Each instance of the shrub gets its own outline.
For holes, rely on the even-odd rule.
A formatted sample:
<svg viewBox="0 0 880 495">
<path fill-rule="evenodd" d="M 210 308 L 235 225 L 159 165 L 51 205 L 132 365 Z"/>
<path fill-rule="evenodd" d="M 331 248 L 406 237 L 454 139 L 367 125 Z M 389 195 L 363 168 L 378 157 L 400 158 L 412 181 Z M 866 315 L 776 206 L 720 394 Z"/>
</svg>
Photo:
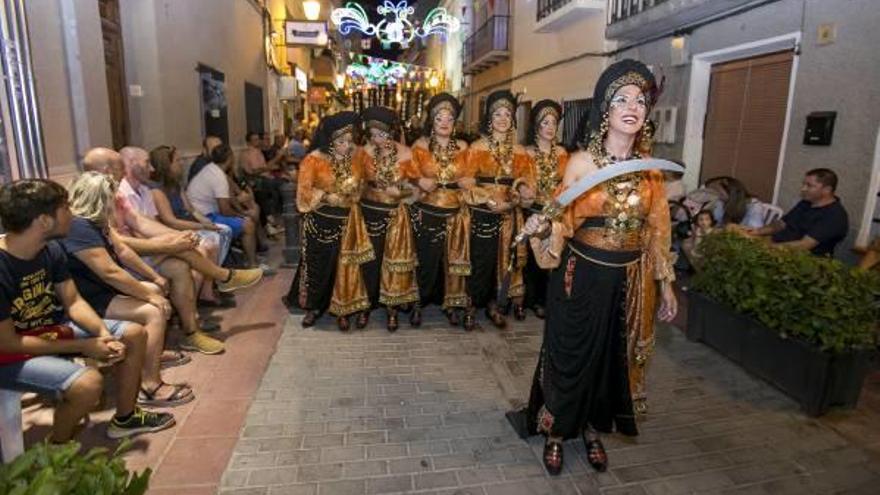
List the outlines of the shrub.
<svg viewBox="0 0 880 495">
<path fill-rule="evenodd" d="M 12 495 L 141 495 L 146 492 L 151 471 L 147 468 L 141 475 L 129 473 L 120 454 L 131 444 L 124 440 L 112 455 L 107 448 L 94 448 L 83 454 L 80 450 L 80 444 L 72 442 L 60 445 L 41 443 L 33 446 L 9 464 L 0 466 L 0 493 Z"/>
<path fill-rule="evenodd" d="M 876 273 L 857 270 L 833 259 L 817 257 L 807 252 L 772 247 L 761 241 L 729 232 L 721 232 L 707 236 L 698 247 L 705 260 L 703 270 L 694 277 L 693 288 L 714 300 L 753 317 L 782 336 L 796 338 L 828 351 L 839 352 L 871 346 L 875 341 L 875 329 L 878 313 L 876 301 L 880 295 L 880 277 Z"/>
</svg>

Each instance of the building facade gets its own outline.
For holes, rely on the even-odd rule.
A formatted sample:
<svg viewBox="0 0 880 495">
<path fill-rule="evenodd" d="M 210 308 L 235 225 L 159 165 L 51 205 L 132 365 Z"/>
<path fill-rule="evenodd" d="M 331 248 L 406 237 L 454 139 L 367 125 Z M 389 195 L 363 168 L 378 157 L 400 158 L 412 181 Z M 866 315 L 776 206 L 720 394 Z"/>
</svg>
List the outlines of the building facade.
<svg viewBox="0 0 880 495">
<path fill-rule="evenodd" d="M 612 58 L 636 58 L 648 64 L 665 80 L 656 115 L 664 135 L 656 151 L 658 155 L 683 160 L 687 167 L 686 182 L 691 187 L 712 176 L 729 175 L 741 179 L 750 191 L 761 199 L 788 209 L 798 200 L 804 173 L 813 168 L 826 167 L 836 171 L 840 180 L 837 193 L 850 216 L 850 234 L 837 256 L 851 258 L 849 247 L 865 243 L 878 233 L 874 219 L 880 182 L 880 134 L 880 86 L 876 82 L 880 74 L 875 47 L 880 43 L 880 32 L 875 28 L 880 16 L 875 0 L 744 0 L 720 2 L 709 0 L 609 0 L 607 10 L 607 37 L 619 43 Z M 819 126 L 834 121 L 829 143 L 805 137 L 808 120 Z"/>
</svg>

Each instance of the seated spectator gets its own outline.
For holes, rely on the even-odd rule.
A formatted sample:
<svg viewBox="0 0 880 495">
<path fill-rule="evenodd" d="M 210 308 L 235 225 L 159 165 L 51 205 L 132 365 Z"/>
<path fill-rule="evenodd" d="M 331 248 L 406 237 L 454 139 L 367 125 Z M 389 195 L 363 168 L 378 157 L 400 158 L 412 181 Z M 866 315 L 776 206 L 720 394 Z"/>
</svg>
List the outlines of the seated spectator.
<svg viewBox="0 0 880 495">
<path fill-rule="evenodd" d="M 152 193 L 147 185 L 151 175 L 154 171 L 149 161 L 149 155 L 142 148 L 128 147 L 122 149 L 121 156 L 125 170 L 125 176 L 119 184 L 117 195 L 121 197 L 141 215 L 153 221 L 158 221 L 158 209 L 155 204 Z M 191 231 L 164 224 L 174 232 L 187 232 L 194 241 L 194 249 L 206 259 L 213 261 L 211 268 L 221 269 L 220 253 L 222 240 L 220 236 L 215 233 L 204 235 L 196 231 Z M 192 275 L 197 294 L 201 295 L 202 299 L 216 301 L 211 274 L 193 267 Z"/>
<path fill-rule="evenodd" d="M 248 264 L 252 267 L 258 266 L 257 257 L 257 234 L 256 225 L 258 220 L 250 218 L 235 210 L 232 204 L 229 179 L 223 167 L 230 169 L 233 159 L 233 155 L 229 146 L 222 144 L 212 150 L 212 161 L 197 175 L 190 181 L 187 187 L 187 194 L 191 201 L 195 211 L 203 215 L 212 222 L 229 227 L 234 237 L 241 238 Z"/>
<path fill-rule="evenodd" d="M 140 256 L 150 256 L 148 263 L 170 282 L 169 298 L 180 319 L 185 338 L 181 345 L 184 349 L 209 354 L 216 354 L 224 351 L 223 343 L 208 336 L 202 332 L 197 319 L 195 286 L 190 270 L 194 269 L 217 281 L 220 292 L 229 292 L 258 283 L 262 272 L 249 270 L 230 270 L 219 267 L 195 250 L 200 238 L 191 233 L 176 231 L 142 215 L 128 203 L 127 198 L 117 193 L 112 226 L 119 234 L 122 241 Z M 97 148 L 88 152 L 84 159 L 84 170 L 104 171 L 108 170 L 115 174 L 123 168 L 110 162 L 121 161 L 120 153 L 104 148 Z M 128 153 L 132 153 L 144 160 L 142 154 L 130 149 Z M 113 177 L 119 180 L 125 177 Z"/>
<path fill-rule="evenodd" d="M 187 182 L 191 181 L 201 170 L 205 166 L 210 162 L 210 153 L 217 145 L 224 143 L 220 138 L 212 135 L 207 135 L 202 142 L 202 153 L 196 157 L 190 166 L 187 175 Z"/>
<path fill-rule="evenodd" d="M 839 199 L 835 194 L 838 178 L 834 172 L 825 168 L 818 168 L 807 172 L 801 188 L 801 201 L 780 219 L 767 226 L 755 229 L 746 229 L 746 233 L 757 236 L 769 236 L 773 243 L 780 246 L 795 249 L 809 250 L 813 254 L 821 256 L 833 256 L 836 245 L 845 238 L 848 232 L 848 216 Z"/>
<path fill-rule="evenodd" d="M 101 318 L 135 322 L 145 327 L 147 344 L 142 376 L 140 404 L 146 406 L 169 407 L 187 403 L 195 398 L 187 385 L 171 385 L 163 382 L 160 375 L 160 367 L 178 366 L 191 360 L 182 352 L 163 351 L 167 321 L 171 313 L 171 306 L 165 295 L 169 282 L 157 273 L 119 239 L 109 226 L 109 220 L 113 213 L 116 185 L 111 177 L 95 172 L 85 172 L 73 182 L 70 188 L 70 209 L 73 215 L 68 236 L 58 241 L 67 256 L 70 273 L 81 295 Z M 121 266 L 128 267 L 147 281 L 139 281 Z"/>
<path fill-rule="evenodd" d="M 750 195 L 743 184 L 733 177 L 722 176 L 708 179 L 702 188 L 696 190 L 686 195 L 685 203 L 694 215 L 698 212 L 704 210 L 712 211 L 717 225 L 731 225 L 740 224 L 747 227 L 762 227 L 764 210 L 759 201 Z"/>
<path fill-rule="evenodd" d="M 288 150 L 294 164 L 298 166 L 298 165 L 308 152 L 307 148 L 304 142 L 304 130 L 300 129 L 294 131 L 289 141 Z"/>
<path fill-rule="evenodd" d="M 245 181 L 253 191 L 255 199 L 260 208 L 260 224 L 267 228 L 268 235 L 274 235 L 281 230 L 280 216 L 283 209 L 283 199 L 281 187 L 285 181 L 272 176 L 272 171 L 277 170 L 285 157 L 285 150 L 277 150 L 272 158 L 267 160 L 264 155 L 264 142 L 257 133 L 248 133 L 246 138 L 248 147 L 241 152 L 239 160 L 239 171 L 241 177 L 237 178 Z M 266 150 L 271 151 L 271 146 Z"/>
<path fill-rule="evenodd" d="M 116 411 L 106 431 L 111 439 L 167 429 L 176 423 L 172 414 L 141 410 L 136 404 L 147 344 L 147 336 L 143 327 L 135 323 L 101 319 L 79 293 L 68 269 L 68 261 L 62 249 L 50 240 L 64 238 L 72 222 L 66 192 L 60 185 L 45 180 L 29 179 L 6 184 L 0 190 L 0 218 L 7 235 L 0 240 L 0 388 L 51 395 L 60 400 L 55 410 L 50 442 L 63 443 L 74 438 L 78 426 L 99 401 L 103 385 L 102 375 L 97 370 L 77 364 L 64 356 L 83 355 L 103 363 L 116 365 Z"/>
<path fill-rule="evenodd" d="M 702 263 L 702 257 L 697 249 L 703 238 L 714 231 L 716 223 L 712 212 L 708 210 L 702 210 L 694 218 L 690 237 L 683 242 L 682 249 L 691 264 L 695 269 L 699 269 Z"/>
<path fill-rule="evenodd" d="M 183 171 L 176 148 L 169 146 L 160 146 L 150 151 L 150 163 L 153 169 L 150 186 L 153 201 L 158 212 L 158 219 L 165 225 L 178 230 L 194 230 L 204 239 L 219 246 L 216 262 L 222 265 L 228 253 L 232 240 L 232 232 L 229 226 L 214 223 L 206 217 L 193 209 L 187 195 L 182 189 Z"/>
</svg>

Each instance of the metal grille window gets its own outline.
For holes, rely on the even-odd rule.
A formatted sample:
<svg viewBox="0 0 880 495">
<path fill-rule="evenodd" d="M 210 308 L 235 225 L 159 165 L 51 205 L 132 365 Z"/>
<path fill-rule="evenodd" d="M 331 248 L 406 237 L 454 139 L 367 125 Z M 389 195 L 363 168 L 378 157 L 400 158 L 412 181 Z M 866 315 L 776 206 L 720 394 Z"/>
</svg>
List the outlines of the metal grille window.
<svg viewBox="0 0 880 495">
<path fill-rule="evenodd" d="M 538 0 L 536 13 L 537 21 L 539 21 L 551 14 L 572 1 L 573 0 Z"/>
<path fill-rule="evenodd" d="M 563 142 L 567 147 L 571 147 L 575 145 L 577 140 L 583 137 L 577 135 L 579 129 L 582 123 L 588 118 L 591 99 L 578 99 L 563 102 Z"/>
</svg>

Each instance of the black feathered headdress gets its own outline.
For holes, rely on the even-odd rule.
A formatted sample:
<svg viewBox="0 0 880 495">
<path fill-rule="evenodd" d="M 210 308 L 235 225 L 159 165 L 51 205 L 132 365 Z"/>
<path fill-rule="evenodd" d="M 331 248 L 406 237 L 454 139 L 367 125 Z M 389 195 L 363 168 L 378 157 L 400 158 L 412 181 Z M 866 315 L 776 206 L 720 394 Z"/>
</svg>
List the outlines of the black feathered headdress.
<svg viewBox="0 0 880 495">
<path fill-rule="evenodd" d="M 366 109 L 361 114 L 361 119 L 366 129 L 375 128 L 388 133 L 393 136 L 396 136 L 399 125 L 399 120 L 396 112 L 390 108 L 378 106 L 374 106 Z"/>
</svg>

